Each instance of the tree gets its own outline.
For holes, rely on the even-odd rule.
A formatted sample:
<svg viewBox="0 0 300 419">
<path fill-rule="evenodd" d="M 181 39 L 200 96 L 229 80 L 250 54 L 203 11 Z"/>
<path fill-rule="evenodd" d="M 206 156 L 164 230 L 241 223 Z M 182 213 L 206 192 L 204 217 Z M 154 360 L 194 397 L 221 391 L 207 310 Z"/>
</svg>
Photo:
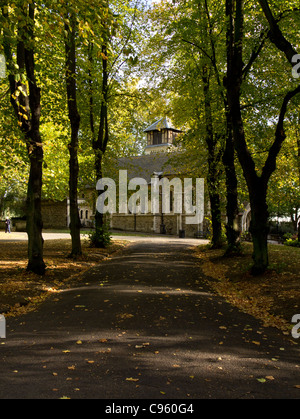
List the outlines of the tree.
<svg viewBox="0 0 300 419">
<path fill-rule="evenodd" d="M 28 245 L 28 263 L 27 270 L 43 276 L 46 266 L 43 257 L 43 248 L 41 202 L 42 186 L 43 152 L 42 141 L 40 131 L 41 101 L 41 92 L 36 79 L 35 62 L 35 19 L 36 3 L 32 1 L 26 1 L 21 4 L 11 5 L 6 1 L 2 8 L 2 17 L 3 27 L 2 44 L 8 68 L 8 75 L 12 105 L 21 131 L 26 141 L 30 163 L 30 170 L 27 193 L 27 223 Z M 13 30 L 15 19 L 17 23 L 17 35 Z M 16 62 L 13 60 L 16 55 Z"/>
<path fill-rule="evenodd" d="M 228 247 L 227 253 L 239 250 L 239 234 L 237 221 L 238 209 L 237 177 L 235 166 L 235 156 L 233 144 L 231 123 L 229 116 L 226 94 L 222 83 L 224 67 L 225 38 L 223 34 L 223 5 L 212 2 L 195 0 L 188 2 L 181 2 L 171 7 L 167 2 L 165 10 L 161 5 L 157 5 L 157 17 L 153 24 L 154 29 L 158 27 L 156 36 L 152 36 L 151 52 L 157 47 L 157 55 L 161 54 L 160 67 L 169 69 L 162 76 L 165 85 L 169 86 L 171 93 L 171 105 L 176 116 L 175 120 L 182 120 L 188 128 L 189 134 L 185 136 L 185 146 L 189 148 L 188 142 L 194 143 L 190 129 L 199 140 L 198 147 L 195 151 L 198 155 L 203 152 L 203 142 L 207 152 L 207 172 L 206 176 L 210 202 L 212 227 L 212 247 L 219 247 L 223 245 L 221 212 L 222 208 L 221 188 L 222 174 L 225 169 L 226 181 L 226 201 L 227 223 L 226 227 Z M 163 42 L 158 40 L 163 37 Z"/>
<path fill-rule="evenodd" d="M 264 273 L 269 264 L 267 239 L 268 233 L 268 219 L 269 215 L 268 211 L 267 198 L 268 184 L 271 176 L 276 168 L 276 160 L 286 136 L 284 126 L 284 122 L 288 107 L 289 102 L 300 92 L 300 86 L 286 93 L 280 107 L 278 121 L 276 125 L 275 138 L 270 148 L 260 176 L 258 172 L 247 145 L 243 118 L 241 108 L 241 91 L 243 83 L 245 67 L 243 62 L 244 34 L 244 5 L 242 0 L 226 0 L 227 38 L 227 76 L 226 83 L 229 106 L 233 130 L 234 143 L 243 171 L 248 187 L 251 206 L 251 214 L 252 216 L 250 230 L 253 241 L 253 254 L 254 264 L 252 268 L 252 274 L 257 275 Z M 291 46 L 283 36 L 276 21 L 272 17 L 266 1 L 260 2 L 269 21 L 271 29 L 269 33 L 270 39 L 274 42 L 291 58 L 291 53 L 295 53 Z"/>
<path fill-rule="evenodd" d="M 70 227 L 72 243 L 71 257 L 75 258 L 82 255 L 81 241 L 80 236 L 80 230 L 81 224 L 79 215 L 78 198 L 78 178 L 79 170 L 78 153 L 79 141 L 80 115 L 78 110 L 77 101 L 76 62 L 76 48 L 77 26 L 77 20 L 74 9 L 71 9 L 67 14 L 65 18 L 65 43 L 66 65 L 66 77 L 67 99 L 71 129 L 71 140 L 68 146 L 70 155 L 69 166 L 69 190 L 70 212 Z"/>
<path fill-rule="evenodd" d="M 110 125 L 111 118 L 109 114 L 114 97 L 118 91 L 122 89 L 122 82 L 125 78 L 124 73 L 128 78 L 128 68 L 124 70 L 124 66 L 129 63 L 136 64 L 134 49 L 131 44 L 136 30 L 136 22 L 139 0 L 132 5 L 130 0 L 121 5 L 120 2 L 112 3 L 107 0 L 101 4 L 100 15 L 100 19 L 92 25 L 94 35 L 90 40 L 88 47 L 88 61 L 89 65 L 87 77 L 88 83 L 87 95 L 88 99 L 89 120 L 92 148 L 94 152 L 95 160 L 95 175 L 98 182 L 103 176 L 103 159 L 111 140 Z M 96 208 L 95 221 L 95 232 L 93 242 L 96 247 L 105 247 L 108 239 L 103 213 L 102 215 Z"/>
</svg>

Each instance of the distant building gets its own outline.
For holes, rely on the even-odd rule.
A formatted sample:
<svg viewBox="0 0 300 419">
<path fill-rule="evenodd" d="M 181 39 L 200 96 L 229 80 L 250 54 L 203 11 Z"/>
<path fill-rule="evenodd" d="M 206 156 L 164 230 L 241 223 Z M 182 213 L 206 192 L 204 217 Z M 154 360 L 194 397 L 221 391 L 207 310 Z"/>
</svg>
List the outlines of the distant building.
<svg viewBox="0 0 300 419">
<path fill-rule="evenodd" d="M 182 131 L 173 127 L 170 121 L 166 118 L 162 118 L 154 123 L 143 131 L 147 134 L 147 145 L 145 149 L 145 154 L 148 155 L 152 153 L 171 151 L 174 147 L 174 142 L 178 135 L 182 133 Z"/>
<path fill-rule="evenodd" d="M 145 149 L 145 155 L 118 159 L 116 173 L 120 170 L 127 170 L 128 182 L 134 178 L 140 177 L 146 180 L 150 189 L 151 179 L 155 176 L 170 179 L 184 175 L 181 168 L 172 162 L 174 156 L 180 152 L 175 144 L 176 139 L 183 131 L 174 127 L 168 118 L 161 118 L 144 130 L 147 137 L 147 145 Z M 170 214 L 164 214 L 160 204 L 160 214 L 153 214 L 150 212 L 147 214 L 114 214 L 110 216 L 110 228 L 117 230 L 174 235 L 183 235 L 192 237 L 205 234 L 203 230 L 207 230 L 203 223 L 196 225 L 190 225 L 186 224 L 186 215 L 174 213 L 174 192 L 171 188 L 170 193 Z"/>
<path fill-rule="evenodd" d="M 127 170 L 128 181 L 138 177 L 145 179 L 150 188 L 151 180 L 154 176 L 171 179 L 177 177 L 184 176 L 184 170 L 172 161 L 181 152 L 176 145 L 176 138 L 184 132 L 174 127 L 168 118 L 161 118 L 144 130 L 147 137 L 147 144 L 144 155 L 124 158 L 119 158 L 116 162 L 113 173 L 105 175 L 113 179 L 118 183 L 119 170 Z M 159 215 L 150 213 L 144 214 L 114 214 L 107 216 L 111 229 L 132 232 L 141 232 L 174 235 L 183 235 L 187 237 L 205 237 L 209 229 L 207 221 L 200 224 L 186 224 L 186 213 L 180 214 L 174 213 L 174 192 L 170 190 L 170 214 L 163 214 L 161 206 Z M 44 201 L 42 205 L 44 228 L 67 228 L 70 222 L 69 199 L 60 202 Z M 79 215 L 83 227 L 92 228 L 94 224 L 94 220 L 96 204 L 96 189 L 87 187 L 78 200 L 79 206 Z M 242 232 L 249 228 L 249 218 L 251 214 L 249 205 L 245 212 L 239 215 L 239 225 Z M 205 202 L 205 214 L 209 215 L 209 202 Z"/>
</svg>

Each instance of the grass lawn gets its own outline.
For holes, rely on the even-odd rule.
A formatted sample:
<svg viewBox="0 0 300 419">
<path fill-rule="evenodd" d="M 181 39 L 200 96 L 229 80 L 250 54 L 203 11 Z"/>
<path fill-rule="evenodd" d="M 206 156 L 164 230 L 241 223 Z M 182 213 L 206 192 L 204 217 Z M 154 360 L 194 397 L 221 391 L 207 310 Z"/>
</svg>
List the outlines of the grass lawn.
<svg viewBox="0 0 300 419">
<path fill-rule="evenodd" d="M 196 255 L 200 260 L 201 270 L 205 274 L 212 289 L 224 297 L 231 303 L 243 311 L 263 321 L 266 326 L 271 326 L 279 328 L 284 334 L 289 334 L 292 327 L 291 320 L 293 315 L 300 313 L 300 249 L 281 245 L 269 245 L 270 267 L 268 271 L 262 276 L 254 277 L 250 275 L 249 270 L 252 265 L 252 243 L 243 243 L 243 255 L 235 257 L 224 257 L 224 250 L 211 250 L 204 246 L 197 248 Z"/>
<path fill-rule="evenodd" d="M 21 314 L 34 309 L 37 305 L 50 295 L 58 291 L 58 288 L 67 287 L 69 282 L 84 271 L 99 263 L 122 249 L 126 246 L 126 242 L 114 240 L 110 246 L 106 249 L 97 249 L 89 247 L 88 240 L 82 240 L 83 249 L 84 255 L 79 259 L 75 261 L 68 258 L 71 247 L 71 239 L 61 239 L 59 240 L 46 240 L 44 244 L 44 259 L 47 266 L 47 271 L 45 276 L 41 277 L 26 271 L 27 261 L 27 241 L 5 242 L 0 242 L 0 252 L 1 256 L 0 269 L 0 313 L 7 317 Z"/>
</svg>

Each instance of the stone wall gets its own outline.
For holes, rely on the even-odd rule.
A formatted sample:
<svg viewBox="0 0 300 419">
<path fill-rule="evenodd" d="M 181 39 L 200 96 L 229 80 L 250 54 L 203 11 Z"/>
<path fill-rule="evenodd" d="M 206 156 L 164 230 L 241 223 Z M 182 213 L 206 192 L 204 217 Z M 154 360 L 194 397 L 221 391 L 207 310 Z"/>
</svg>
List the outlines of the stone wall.
<svg viewBox="0 0 300 419">
<path fill-rule="evenodd" d="M 180 230 L 185 230 L 185 237 L 194 237 L 199 231 L 203 231 L 203 227 L 196 225 L 185 225 L 185 216 L 182 216 L 181 221 L 179 216 L 175 214 L 164 215 L 163 218 L 159 215 L 154 216 L 151 214 L 130 215 L 116 214 L 109 219 L 111 220 L 110 225 L 111 229 L 132 232 L 136 232 L 155 233 L 160 234 L 162 222 L 163 221 L 165 228 L 165 233 L 168 235 L 178 236 Z"/>
<path fill-rule="evenodd" d="M 54 201 L 42 201 L 42 215 L 43 219 L 44 229 L 59 229 L 67 227 L 67 200 L 58 202 Z"/>
<path fill-rule="evenodd" d="M 153 219 L 154 217 L 150 214 L 143 214 L 145 215 L 139 214 L 141 215 L 136 215 L 136 221 L 135 219 L 136 227 L 136 231 L 139 232 L 143 232 L 152 233 L 154 232 L 153 227 Z"/>
</svg>

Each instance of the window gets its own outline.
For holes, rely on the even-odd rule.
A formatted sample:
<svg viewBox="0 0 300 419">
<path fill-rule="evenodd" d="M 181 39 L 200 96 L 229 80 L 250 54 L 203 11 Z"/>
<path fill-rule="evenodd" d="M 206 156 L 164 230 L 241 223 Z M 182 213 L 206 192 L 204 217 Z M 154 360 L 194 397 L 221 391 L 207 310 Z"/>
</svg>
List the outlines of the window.
<svg viewBox="0 0 300 419">
<path fill-rule="evenodd" d="M 173 206 L 174 202 L 174 191 L 172 190 L 170 190 L 170 212 L 173 213 L 174 209 L 174 204 Z"/>
<path fill-rule="evenodd" d="M 147 144 L 148 146 L 164 144 L 172 144 L 173 142 L 173 138 L 175 138 L 178 134 L 170 130 L 166 129 L 162 129 L 161 131 L 155 130 L 157 131 L 152 131 L 147 133 Z"/>
<path fill-rule="evenodd" d="M 163 144 L 162 143 L 162 132 L 160 131 L 154 131 L 153 136 L 153 145 Z"/>
<path fill-rule="evenodd" d="M 90 211 L 86 210 L 86 217 L 84 218 L 88 219 L 89 217 L 89 212 Z"/>
</svg>

